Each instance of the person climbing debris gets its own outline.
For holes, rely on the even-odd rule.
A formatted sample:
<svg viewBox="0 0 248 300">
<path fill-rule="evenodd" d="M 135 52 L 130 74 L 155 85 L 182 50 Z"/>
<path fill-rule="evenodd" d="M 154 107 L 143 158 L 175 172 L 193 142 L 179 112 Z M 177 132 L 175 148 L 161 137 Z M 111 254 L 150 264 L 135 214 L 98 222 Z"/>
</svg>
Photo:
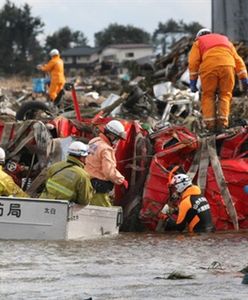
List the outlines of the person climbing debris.
<svg viewBox="0 0 248 300">
<path fill-rule="evenodd" d="M 190 76 L 190 88 L 192 92 L 198 91 L 197 84 L 198 75 L 200 76 L 202 93 L 201 100 L 201 107 L 203 119 L 207 130 L 212 133 L 225 131 L 229 124 L 230 105 L 232 97 L 232 93 L 235 83 L 235 72 L 241 81 L 245 92 L 248 88 L 248 82 L 246 66 L 243 60 L 238 54 L 234 46 L 225 35 L 210 32 L 212 31 L 206 28 L 203 28 L 196 34 L 196 38 L 190 51 L 188 59 Z"/>
</svg>

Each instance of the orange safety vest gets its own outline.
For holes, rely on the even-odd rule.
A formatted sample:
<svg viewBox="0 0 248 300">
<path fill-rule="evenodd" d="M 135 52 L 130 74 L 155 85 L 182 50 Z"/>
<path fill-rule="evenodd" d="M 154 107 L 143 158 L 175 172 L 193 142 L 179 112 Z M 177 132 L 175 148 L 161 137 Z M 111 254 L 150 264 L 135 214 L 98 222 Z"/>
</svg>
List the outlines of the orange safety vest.
<svg viewBox="0 0 248 300">
<path fill-rule="evenodd" d="M 214 47 L 226 47 L 230 49 L 231 51 L 231 46 L 229 41 L 227 37 L 223 35 L 217 34 L 208 34 L 206 35 L 201 36 L 198 38 L 199 44 L 199 48 L 201 56 L 202 55 L 208 50 Z"/>
</svg>

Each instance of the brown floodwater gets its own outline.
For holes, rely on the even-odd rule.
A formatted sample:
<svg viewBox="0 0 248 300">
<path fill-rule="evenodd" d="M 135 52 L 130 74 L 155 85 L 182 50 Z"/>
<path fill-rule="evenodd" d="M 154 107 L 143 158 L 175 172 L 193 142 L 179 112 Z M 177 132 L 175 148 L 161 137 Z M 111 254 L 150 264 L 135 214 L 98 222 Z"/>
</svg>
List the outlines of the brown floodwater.
<svg viewBox="0 0 248 300">
<path fill-rule="evenodd" d="M 239 271 L 248 265 L 248 233 L 219 233 L 190 236 L 186 234 L 171 234 L 167 235 L 149 234 L 136 234 L 123 233 L 114 237 L 105 237 L 93 240 L 60 242 L 46 241 L 0 241 L 0 299 L 32 299 L 36 300 L 41 299 L 76 299 L 84 300 L 92 297 L 93 300 L 127 299 L 136 300 L 180 299 L 233 300 L 248 299 L 248 285 L 241 283 L 244 275 Z M 186 276 L 192 276 L 192 279 L 179 279 L 171 280 L 166 278 L 174 271 Z"/>
</svg>

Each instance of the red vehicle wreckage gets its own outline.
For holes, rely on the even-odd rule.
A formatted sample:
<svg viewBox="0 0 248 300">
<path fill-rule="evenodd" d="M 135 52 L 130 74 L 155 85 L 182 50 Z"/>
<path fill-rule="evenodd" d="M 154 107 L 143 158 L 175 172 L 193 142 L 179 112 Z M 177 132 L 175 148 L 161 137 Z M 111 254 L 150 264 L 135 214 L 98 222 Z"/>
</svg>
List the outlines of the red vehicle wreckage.
<svg viewBox="0 0 248 300">
<path fill-rule="evenodd" d="M 122 187 L 116 186 L 114 204 L 122 206 L 124 211 L 123 231 L 139 231 L 144 230 L 155 231 L 159 220 L 159 213 L 164 205 L 169 201 L 168 178 L 168 170 L 177 165 L 184 169 L 191 177 L 195 183 L 199 184 L 210 204 L 216 230 L 235 230 L 248 228 L 248 195 L 243 188 L 248 182 L 248 128 L 244 126 L 234 128 L 231 133 L 214 136 L 200 137 L 181 126 L 173 126 L 161 129 L 151 134 L 140 126 L 138 121 L 122 120 L 127 132 L 127 140 L 118 142 L 116 153 L 119 171 L 129 180 L 129 191 L 124 191 Z M 29 120 L 18 122 L 0 122 L 0 144 L 6 150 L 7 156 L 6 170 L 14 179 L 17 183 L 33 196 L 35 195 L 33 185 L 41 172 L 51 161 L 55 161 L 61 158 L 61 141 L 70 136 L 86 141 L 90 139 L 102 125 L 112 118 L 99 118 L 94 122 L 90 119 L 84 119 L 80 121 L 67 119 L 61 116 L 46 122 L 34 120 Z"/>
</svg>

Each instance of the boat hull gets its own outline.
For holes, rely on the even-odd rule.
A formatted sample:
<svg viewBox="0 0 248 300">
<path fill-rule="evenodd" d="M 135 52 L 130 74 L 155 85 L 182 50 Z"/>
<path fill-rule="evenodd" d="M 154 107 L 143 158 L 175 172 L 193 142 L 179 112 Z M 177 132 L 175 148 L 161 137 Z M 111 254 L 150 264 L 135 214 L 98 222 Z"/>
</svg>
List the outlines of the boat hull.
<svg viewBox="0 0 248 300">
<path fill-rule="evenodd" d="M 56 200 L 29 198 L 0 197 L 0 239 L 12 239 L 51 240 L 73 240 L 93 238 L 106 235 L 113 235 L 119 233 L 119 227 L 122 221 L 122 207 L 108 207 L 88 206 L 84 207 L 62 200 Z"/>
</svg>

